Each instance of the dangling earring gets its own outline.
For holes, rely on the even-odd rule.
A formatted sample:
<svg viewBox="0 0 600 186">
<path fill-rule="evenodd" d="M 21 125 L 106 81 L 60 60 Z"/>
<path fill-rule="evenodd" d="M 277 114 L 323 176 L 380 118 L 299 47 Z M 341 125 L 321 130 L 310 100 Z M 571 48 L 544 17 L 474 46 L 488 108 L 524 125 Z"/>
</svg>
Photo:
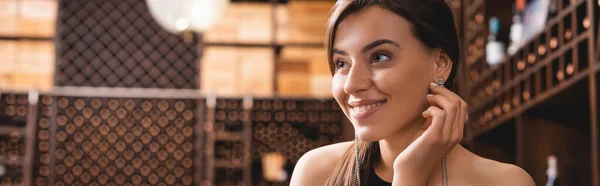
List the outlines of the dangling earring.
<svg viewBox="0 0 600 186">
<path fill-rule="evenodd" d="M 358 153 L 358 145 L 359 147 L 358 137 L 356 133 L 355 135 L 355 140 L 354 138 L 355 146 L 355 169 L 356 173 L 357 185 L 359 186 L 361 185 L 360 176 L 359 166 Z"/>
<path fill-rule="evenodd" d="M 444 86 L 444 79 L 441 77 L 439 77 L 438 80 L 438 85 L 440 86 Z"/>
</svg>

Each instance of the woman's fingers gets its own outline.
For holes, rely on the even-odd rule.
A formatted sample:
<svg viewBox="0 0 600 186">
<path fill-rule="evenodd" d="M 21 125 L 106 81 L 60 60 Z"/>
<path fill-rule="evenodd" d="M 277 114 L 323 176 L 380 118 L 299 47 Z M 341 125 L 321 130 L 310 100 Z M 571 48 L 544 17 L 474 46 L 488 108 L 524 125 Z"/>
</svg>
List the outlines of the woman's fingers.
<svg viewBox="0 0 600 186">
<path fill-rule="evenodd" d="M 442 95 L 434 95 L 430 96 L 427 96 L 427 100 L 432 106 L 436 106 L 443 110 L 445 112 L 446 116 L 443 126 L 443 131 L 444 137 L 449 138 L 452 134 L 455 129 L 454 128 L 456 118 L 458 109 L 455 105 L 453 105 L 452 101 L 446 97 Z"/>
<path fill-rule="evenodd" d="M 422 137 L 429 136 L 434 136 L 439 137 L 443 135 L 443 130 L 444 124 L 446 120 L 446 114 L 443 110 L 438 107 L 434 106 L 430 106 L 427 110 L 425 110 L 422 114 L 424 118 L 431 119 L 431 124 L 427 129 L 422 135 Z"/>
<path fill-rule="evenodd" d="M 445 124 L 449 129 L 444 133 L 446 134 L 450 133 L 451 140 L 459 142 L 462 140 L 464 124 L 465 123 L 467 111 L 466 104 L 460 97 L 453 92 L 442 86 L 438 86 L 434 83 L 431 83 L 430 89 L 432 93 L 432 96 L 428 96 L 427 100 L 433 105 L 439 105 L 447 114 L 447 123 Z"/>
</svg>

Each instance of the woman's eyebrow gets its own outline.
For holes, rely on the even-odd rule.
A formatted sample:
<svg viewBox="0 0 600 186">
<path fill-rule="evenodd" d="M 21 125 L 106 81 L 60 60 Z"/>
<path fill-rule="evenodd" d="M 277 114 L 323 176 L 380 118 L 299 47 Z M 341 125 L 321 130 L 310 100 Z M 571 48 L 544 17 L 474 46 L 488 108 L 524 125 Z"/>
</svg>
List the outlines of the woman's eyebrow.
<svg viewBox="0 0 600 186">
<path fill-rule="evenodd" d="M 334 48 L 333 50 L 333 54 L 338 54 L 346 56 L 347 54 L 348 53 L 343 50 L 341 50 Z"/>
<path fill-rule="evenodd" d="M 381 39 L 374 41 L 362 48 L 361 52 L 364 53 L 378 46 L 385 44 L 390 44 L 397 47 L 401 49 L 400 45 L 397 43 L 391 40 L 387 39 Z"/>
<path fill-rule="evenodd" d="M 364 53 L 376 47 L 381 45 L 388 44 L 395 46 L 401 49 L 400 45 L 397 43 L 391 40 L 387 39 L 380 39 L 375 41 L 374 41 L 365 46 L 361 51 L 363 53 Z M 335 48 L 332 51 L 333 54 L 337 54 L 344 55 L 344 56 L 348 55 L 346 51 Z"/>
</svg>

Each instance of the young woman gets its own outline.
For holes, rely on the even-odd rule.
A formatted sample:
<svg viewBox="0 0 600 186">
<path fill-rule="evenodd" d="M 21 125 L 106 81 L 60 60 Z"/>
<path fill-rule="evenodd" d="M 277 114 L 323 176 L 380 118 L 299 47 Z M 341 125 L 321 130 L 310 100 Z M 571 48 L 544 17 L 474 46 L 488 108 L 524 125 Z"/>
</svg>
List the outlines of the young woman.
<svg viewBox="0 0 600 186">
<path fill-rule="evenodd" d="M 473 185 L 526 186 L 535 185 L 529 175 L 518 167 L 482 158 L 470 152 L 459 144 L 463 137 L 463 130 L 467 115 L 467 105 L 454 91 L 454 80 L 459 59 L 459 46 L 452 12 L 444 0 L 338 0 L 331 13 L 326 44 L 330 66 L 333 74 L 333 91 L 334 97 L 355 128 L 356 141 L 335 144 L 315 149 L 302 156 L 294 170 L 291 182 L 291 186 L 344 185 L 393 185 L 397 186 L 436 185 L 467 186 Z"/>
</svg>

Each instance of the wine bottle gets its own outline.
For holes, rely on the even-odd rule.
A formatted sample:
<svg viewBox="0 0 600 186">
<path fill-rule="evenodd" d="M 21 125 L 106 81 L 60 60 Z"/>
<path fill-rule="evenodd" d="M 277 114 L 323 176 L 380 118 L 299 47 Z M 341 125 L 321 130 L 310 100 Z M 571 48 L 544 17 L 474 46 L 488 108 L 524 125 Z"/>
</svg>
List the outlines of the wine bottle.
<svg viewBox="0 0 600 186">
<path fill-rule="evenodd" d="M 499 41 L 496 40 L 496 37 L 499 31 L 500 23 L 498 18 L 493 16 L 490 20 L 490 33 L 488 37 L 488 43 L 486 46 L 486 59 L 487 63 L 491 66 L 494 66 L 504 60 L 504 44 Z"/>
<path fill-rule="evenodd" d="M 557 158 L 554 156 L 552 155 L 547 158 L 548 166 L 546 173 L 548 178 L 546 185 L 547 186 L 559 186 L 558 177 L 558 169 Z"/>
<path fill-rule="evenodd" d="M 550 2 L 548 10 L 548 15 L 547 19 L 548 21 L 554 18 L 555 17 L 556 17 L 558 11 L 557 8 L 558 10 L 557 4 L 557 0 L 550 0 Z"/>
</svg>

